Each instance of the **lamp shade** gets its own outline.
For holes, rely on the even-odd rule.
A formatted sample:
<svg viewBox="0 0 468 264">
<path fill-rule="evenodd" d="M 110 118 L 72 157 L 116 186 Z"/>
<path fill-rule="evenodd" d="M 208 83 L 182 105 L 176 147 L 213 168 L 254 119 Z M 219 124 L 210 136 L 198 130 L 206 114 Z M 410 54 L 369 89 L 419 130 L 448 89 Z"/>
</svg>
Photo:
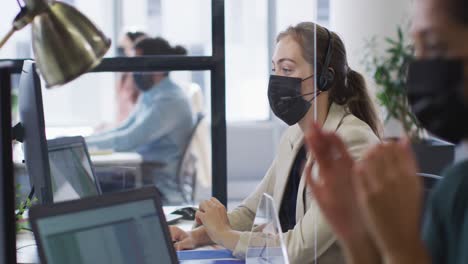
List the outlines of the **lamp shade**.
<svg viewBox="0 0 468 264">
<path fill-rule="evenodd" d="M 76 9 L 68 4 L 53 1 L 48 8 L 33 18 L 32 23 L 32 44 L 37 66 L 46 83 L 46 87 L 50 87 L 66 83 L 74 79 L 98 65 L 101 59 L 110 47 L 111 41 L 87 18 Z"/>
</svg>

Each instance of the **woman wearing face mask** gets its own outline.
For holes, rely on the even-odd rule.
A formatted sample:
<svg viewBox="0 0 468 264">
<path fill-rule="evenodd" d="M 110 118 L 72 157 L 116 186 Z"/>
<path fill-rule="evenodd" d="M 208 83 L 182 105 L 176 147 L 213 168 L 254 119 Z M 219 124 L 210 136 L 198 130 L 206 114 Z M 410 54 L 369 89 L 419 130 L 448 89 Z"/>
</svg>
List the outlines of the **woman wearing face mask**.
<svg viewBox="0 0 468 264">
<path fill-rule="evenodd" d="M 149 173 L 153 176 L 151 181 L 160 190 L 164 204 L 182 203 L 183 199 L 182 195 L 177 191 L 176 176 L 178 162 L 182 157 L 182 153 L 193 129 L 194 125 L 190 103 L 182 88 L 170 80 L 168 72 L 151 72 L 149 73 L 133 73 L 133 79 L 141 93 L 135 106 L 129 117 L 115 129 L 86 138 L 87 144 L 92 147 L 117 151 L 137 152 L 141 154 L 145 162 L 155 162 L 159 164 L 155 168 L 151 167 Z M 145 38 L 134 45 L 136 56 L 155 55 L 186 55 L 186 50 L 179 46 L 171 47 L 167 41 L 161 38 Z"/>
<path fill-rule="evenodd" d="M 133 80 L 132 73 L 122 73 L 116 87 L 117 115 L 117 123 L 124 121 L 128 117 L 135 105 L 139 94 L 139 91 L 135 84 Z M 133 32 L 127 31 L 123 36 L 119 42 L 119 46 L 117 50 L 117 56 L 122 57 L 127 57 L 134 56 L 133 48 L 135 43 L 147 37 L 145 33 L 137 31 Z"/>
<path fill-rule="evenodd" d="M 279 34 L 272 62 L 272 74 L 269 81 L 268 94 L 269 102 L 274 114 L 290 126 L 280 142 L 278 154 L 266 175 L 258 187 L 242 204 L 231 212 L 227 214 L 225 207 L 214 198 L 200 204 L 196 220 L 202 225 L 188 233 L 171 226 L 171 233 L 177 250 L 188 249 L 211 243 L 217 243 L 233 251 L 234 255 L 241 258 L 245 257 L 250 233 L 258 205 L 263 193 L 272 194 L 279 212 L 279 217 L 289 257 L 292 263 L 312 263 L 314 259 L 314 224 L 318 226 L 318 237 L 317 252 L 320 263 L 340 263 L 342 258 L 332 233 L 306 188 L 305 180 L 302 173 L 307 157 L 303 142 L 303 132 L 314 120 L 314 107 L 310 107 L 315 99 L 317 106 L 317 118 L 323 129 L 336 132 L 341 135 L 355 158 L 359 158 L 366 148 L 379 142 L 378 131 L 379 124 L 370 99 L 362 76 L 348 67 L 344 45 L 338 35 L 317 24 L 317 93 L 314 92 L 313 70 L 314 60 L 314 23 L 305 22 L 292 27 Z M 314 157 L 309 157 L 309 162 L 313 162 Z"/>
<path fill-rule="evenodd" d="M 116 114 L 116 123 L 102 123 L 95 128 L 96 132 L 107 130 L 117 126 L 127 118 L 133 109 L 136 103 L 139 94 L 139 90 L 136 85 L 133 79 L 132 73 L 129 72 L 119 73 L 117 83 L 115 88 Z M 121 57 L 129 57 L 134 56 L 134 52 L 133 48 L 135 43 L 147 37 L 145 33 L 138 31 L 135 32 L 129 31 L 124 33 L 119 42 L 116 56 Z"/>
<path fill-rule="evenodd" d="M 360 163 L 354 164 L 340 139 L 335 135 L 322 131 L 316 125 L 307 136 L 307 141 L 313 153 L 318 157 L 339 156 L 332 163 L 326 159 L 316 159 L 321 169 L 320 173 L 321 185 L 310 179 L 309 183 L 322 211 L 329 221 L 347 254 L 348 263 L 419 263 L 468 263 L 468 197 L 466 193 L 468 185 L 468 160 L 460 161 L 443 171 L 443 178 L 432 191 L 427 203 L 422 232 L 420 230 L 423 191 L 421 179 L 417 175 L 417 165 L 408 141 L 379 145 L 369 151 Z M 416 0 L 415 5 L 415 13 L 412 30 L 417 60 L 410 65 L 408 80 L 408 98 L 414 112 L 424 127 L 437 136 L 456 143 L 466 144 L 468 137 L 468 123 L 462 119 L 468 116 L 468 2 L 463 0 Z M 305 169 L 310 178 L 311 170 L 310 166 Z M 345 184 L 355 188 L 344 188 Z M 354 219 L 346 222 L 342 219 Z"/>
</svg>

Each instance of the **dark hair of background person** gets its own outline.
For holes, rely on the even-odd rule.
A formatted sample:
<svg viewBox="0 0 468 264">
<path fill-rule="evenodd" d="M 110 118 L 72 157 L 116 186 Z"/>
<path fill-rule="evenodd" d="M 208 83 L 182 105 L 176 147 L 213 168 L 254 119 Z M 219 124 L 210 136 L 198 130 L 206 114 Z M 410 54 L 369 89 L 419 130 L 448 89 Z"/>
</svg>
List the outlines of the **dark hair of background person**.
<svg viewBox="0 0 468 264">
<path fill-rule="evenodd" d="M 377 136 L 381 137 L 381 129 L 380 122 L 371 99 L 369 95 L 364 77 L 359 73 L 351 69 L 348 65 L 347 57 L 344 43 L 336 33 L 330 31 L 332 44 L 331 57 L 329 67 L 333 69 L 334 73 L 334 79 L 329 87 L 329 103 L 335 103 L 346 106 L 348 111 L 360 119 L 368 124 Z M 303 56 L 306 61 L 313 66 L 315 57 L 314 44 L 314 23 L 310 22 L 302 22 L 295 26 L 291 26 L 277 36 L 277 42 L 288 36 L 292 37 L 301 47 Z M 316 25 L 317 47 L 317 75 L 321 72 L 327 51 L 329 38 L 327 31 L 323 26 Z"/>
<path fill-rule="evenodd" d="M 146 33 L 140 31 L 130 32 L 131 31 L 125 33 L 125 34 L 131 41 L 133 43 L 139 39 L 139 38 L 147 36 Z"/>
<path fill-rule="evenodd" d="M 187 50 L 183 47 L 179 45 L 171 46 L 169 42 L 163 38 L 159 37 L 154 38 L 145 38 L 135 43 L 134 48 L 135 50 L 139 50 L 141 52 L 140 56 L 168 55 L 187 55 Z M 166 72 L 166 77 L 168 74 Z"/>
<path fill-rule="evenodd" d="M 135 43 L 134 50 L 140 50 L 142 56 L 157 55 L 187 55 L 187 50 L 183 47 L 179 45 L 175 46 L 171 46 L 169 42 L 163 38 L 159 37 L 154 38 L 145 38 Z"/>
</svg>

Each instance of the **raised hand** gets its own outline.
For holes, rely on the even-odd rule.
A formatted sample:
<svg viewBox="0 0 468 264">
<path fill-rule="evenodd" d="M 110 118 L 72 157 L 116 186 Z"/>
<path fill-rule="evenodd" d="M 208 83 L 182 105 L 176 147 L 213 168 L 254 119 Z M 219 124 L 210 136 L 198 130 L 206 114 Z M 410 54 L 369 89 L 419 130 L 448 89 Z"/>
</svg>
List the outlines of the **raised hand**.
<svg viewBox="0 0 468 264">
<path fill-rule="evenodd" d="M 308 184 L 311 189 L 318 204 L 341 243 L 344 248 L 349 263 L 379 263 L 380 257 L 373 242 L 370 237 L 363 218 L 358 209 L 358 202 L 353 180 L 353 172 L 354 162 L 341 139 L 336 134 L 323 132 L 315 123 L 306 134 L 305 139 L 308 148 L 315 159 L 315 165 L 317 169 L 312 169 L 313 164 L 310 158 L 305 169 Z M 318 175 L 313 175 L 313 171 L 318 172 Z"/>
<path fill-rule="evenodd" d="M 372 149 L 356 167 L 356 188 L 360 209 L 372 235 L 384 258 L 386 263 L 426 263 L 427 256 L 420 237 L 420 223 L 422 208 L 423 191 L 421 181 L 417 174 L 417 165 L 408 140 L 403 142 L 382 144 Z"/>
</svg>

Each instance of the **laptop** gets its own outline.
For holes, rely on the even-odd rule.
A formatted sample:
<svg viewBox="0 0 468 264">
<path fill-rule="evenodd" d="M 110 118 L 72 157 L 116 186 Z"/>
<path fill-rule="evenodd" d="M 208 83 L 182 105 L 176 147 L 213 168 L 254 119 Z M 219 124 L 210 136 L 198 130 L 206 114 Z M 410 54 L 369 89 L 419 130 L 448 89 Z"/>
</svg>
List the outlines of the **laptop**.
<svg viewBox="0 0 468 264">
<path fill-rule="evenodd" d="M 47 141 L 49 161 L 51 174 L 51 188 L 53 195 L 53 202 L 59 202 L 73 200 L 93 196 L 101 195 L 102 193 L 100 186 L 96 177 L 85 140 L 82 136 L 76 136 L 72 137 L 65 137 L 49 140 Z M 166 214 L 167 223 L 173 224 L 183 217 L 176 214 Z"/>
<path fill-rule="evenodd" d="M 148 187 L 140 189 L 124 192 L 108 194 L 96 197 L 91 197 L 49 205 L 39 205 L 30 209 L 30 219 L 37 245 L 41 263 L 56 264 L 56 263 L 83 264 L 107 263 L 111 264 L 138 263 L 144 264 L 163 263 L 178 263 L 177 256 L 172 243 L 158 193 L 155 187 Z"/>
<path fill-rule="evenodd" d="M 89 154 L 84 138 L 79 135 L 74 137 L 66 137 L 49 140 L 47 141 L 49 162 L 51 175 L 51 188 L 54 202 L 59 202 L 77 199 L 101 194 L 100 188 L 97 182 Z"/>
</svg>

